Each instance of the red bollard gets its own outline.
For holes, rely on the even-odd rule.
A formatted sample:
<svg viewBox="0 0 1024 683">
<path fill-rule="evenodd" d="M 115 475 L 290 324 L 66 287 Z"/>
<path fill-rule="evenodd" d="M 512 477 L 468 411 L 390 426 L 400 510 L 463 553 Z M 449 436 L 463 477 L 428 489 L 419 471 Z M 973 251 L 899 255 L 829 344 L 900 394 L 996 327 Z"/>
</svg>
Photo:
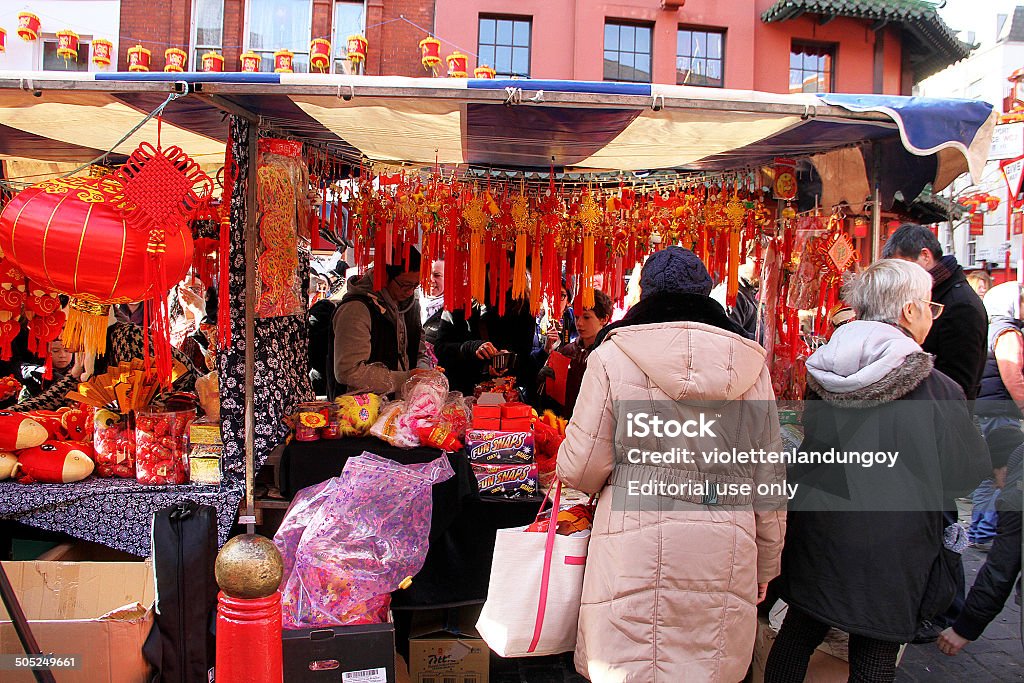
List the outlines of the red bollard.
<svg viewBox="0 0 1024 683">
<path fill-rule="evenodd" d="M 218 597 L 216 644 L 216 683 L 281 683 L 283 679 L 281 594 L 277 592 L 267 597 L 248 599 L 232 597 L 221 591 Z"/>
</svg>

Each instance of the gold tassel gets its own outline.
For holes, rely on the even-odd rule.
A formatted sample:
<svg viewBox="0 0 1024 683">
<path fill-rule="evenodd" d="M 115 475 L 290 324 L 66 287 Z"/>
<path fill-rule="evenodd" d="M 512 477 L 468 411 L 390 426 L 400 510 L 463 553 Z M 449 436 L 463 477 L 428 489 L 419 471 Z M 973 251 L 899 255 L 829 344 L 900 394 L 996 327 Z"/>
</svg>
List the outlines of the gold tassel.
<svg viewBox="0 0 1024 683">
<path fill-rule="evenodd" d="M 77 353 L 82 352 L 93 353 L 99 356 L 104 355 L 106 348 L 106 340 L 110 305 L 100 304 L 78 299 L 72 299 L 68 308 L 67 320 L 61 336 L 62 343 L 69 351 Z"/>
<path fill-rule="evenodd" d="M 593 287 L 595 270 L 595 237 L 591 234 L 584 235 L 583 248 L 583 261 L 582 306 L 584 309 L 593 308 L 595 303 Z"/>
<path fill-rule="evenodd" d="M 479 302 L 483 302 L 485 298 L 486 270 L 486 262 L 483 237 L 481 230 L 474 229 L 471 234 L 470 257 L 470 291 L 473 298 Z"/>
<path fill-rule="evenodd" d="M 516 236 L 514 259 L 513 282 L 512 290 L 513 298 L 518 300 L 523 298 L 526 294 L 526 245 L 527 247 L 526 234 L 524 231 L 519 231 Z"/>
<path fill-rule="evenodd" d="M 530 302 L 531 314 L 536 317 L 540 313 L 541 294 L 543 279 L 541 266 L 540 243 L 540 237 L 541 231 L 539 223 L 538 224 L 533 244 L 532 257 L 532 271 L 530 285 Z"/>
<path fill-rule="evenodd" d="M 728 259 L 728 265 L 727 288 L 726 297 L 727 303 L 731 306 L 735 304 L 739 286 L 738 279 L 740 230 L 734 227 L 730 231 Z"/>
</svg>

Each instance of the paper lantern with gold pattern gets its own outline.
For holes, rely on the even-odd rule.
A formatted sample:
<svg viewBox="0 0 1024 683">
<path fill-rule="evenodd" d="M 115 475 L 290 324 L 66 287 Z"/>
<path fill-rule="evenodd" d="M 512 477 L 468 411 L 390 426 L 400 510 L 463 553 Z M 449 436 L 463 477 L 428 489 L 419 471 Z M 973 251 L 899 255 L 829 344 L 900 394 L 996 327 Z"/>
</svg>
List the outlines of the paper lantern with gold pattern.
<svg viewBox="0 0 1024 683">
<path fill-rule="evenodd" d="M 77 62 L 79 43 L 79 38 L 78 34 L 70 30 L 63 30 L 56 33 L 57 43 L 56 53 L 58 57 L 67 61 L 72 60 Z"/>
<path fill-rule="evenodd" d="M 252 51 L 247 51 L 240 56 L 241 68 L 241 72 L 252 73 L 259 72 L 262 60 L 260 55 Z"/>
<path fill-rule="evenodd" d="M 224 57 L 216 52 L 212 51 L 208 51 L 202 55 L 202 72 L 223 72 L 224 61 Z"/>
<path fill-rule="evenodd" d="M 468 57 L 457 50 L 445 58 L 448 68 L 448 76 L 452 78 L 467 78 L 467 72 Z"/>
<path fill-rule="evenodd" d="M 164 72 L 181 72 L 185 71 L 188 56 L 186 52 L 177 48 L 170 48 L 165 51 L 165 63 Z"/>
<path fill-rule="evenodd" d="M 368 42 L 364 36 L 358 34 L 348 36 L 347 41 L 347 59 L 354 65 L 365 62 L 367 56 Z"/>
<path fill-rule="evenodd" d="M 127 54 L 128 58 L 129 71 L 134 72 L 147 72 L 150 70 L 151 56 L 151 51 L 145 48 L 140 45 L 136 45 L 128 50 Z"/>
<path fill-rule="evenodd" d="M 274 54 L 275 73 L 293 73 L 293 67 L 294 53 L 286 49 L 279 49 Z"/>
<path fill-rule="evenodd" d="M 441 64 L 440 50 L 441 42 L 435 38 L 429 37 L 420 41 L 419 45 L 421 52 L 421 61 L 425 69 L 432 69 Z"/>
<path fill-rule="evenodd" d="M 110 66 L 113 56 L 113 45 L 110 41 L 103 39 L 95 39 L 92 43 L 93 54 L 92 59 L 93 63 L 99 66 Z"/>
<path fill-rule="evenodd" d="M 322 73 L 326 72 L 330 66 L 331 58 L 331 42 L 325 39 L 318 38 L 311 41 L 310 46 L 310 65 L 312 69 L 315 69 Z"/>
<path fill-rule="evenodd" d="M 474 77 L 482 79 L 494 79 L 496 75 L 495 69 L 487 65 L 482 65 L 474 68 Z"/>
<path fill-rule="evenodd" d="M 17 33 L 19 37 L 26 41 L 31 42 L 38 39 L 41 26 L 39 17 L 29 12 L 22 12 L 18 14 L 18 26 Z"/>
<path fill-rule="evenodd" d="M 6 30 L 0 27 L 0 53 L 6 52 Z"/>
</svg>

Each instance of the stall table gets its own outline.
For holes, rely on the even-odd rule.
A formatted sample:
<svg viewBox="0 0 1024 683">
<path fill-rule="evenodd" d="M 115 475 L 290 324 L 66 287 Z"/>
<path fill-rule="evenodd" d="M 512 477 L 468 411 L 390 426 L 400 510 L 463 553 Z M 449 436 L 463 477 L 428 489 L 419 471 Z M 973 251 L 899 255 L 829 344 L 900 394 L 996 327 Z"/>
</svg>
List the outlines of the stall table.
<svg viewBox="0 0 1024 683">
<path fill-rule="evenodd" d="M 77 538 L 95 542 L 142 557 L 150 555 L 152 518 L 155 512 L 187 500 L 216 507 L 218 520 L 218 544 L 226 543 L 236 519 L 240 501 L 244 494 L 240 486 L 202 486 L 194 485 L 162 486 L 142 485 L 132 479 L 91 477 L 83 481 L 66 484 L 21 484 L 14 481 L 0 481 L 0 519 L 14 521 L 42 529 L 66 533 Z"/>
</svg>

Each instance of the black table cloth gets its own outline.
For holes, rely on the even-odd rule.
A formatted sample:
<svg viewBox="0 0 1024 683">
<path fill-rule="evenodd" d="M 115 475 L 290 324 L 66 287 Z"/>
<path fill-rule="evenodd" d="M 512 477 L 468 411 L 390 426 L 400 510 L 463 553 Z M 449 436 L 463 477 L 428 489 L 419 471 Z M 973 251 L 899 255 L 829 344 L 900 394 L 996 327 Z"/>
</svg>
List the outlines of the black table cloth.
<svg viewBox="0 0 1024 683">
<path fill-rule="evenodd" d="M 425 609 L 482 602 L 486 597 L 496 530 L 527 524 L 536 517 L 541 498 L 507 499 L 481 497 L 467 457 L 463 451 L 447 454 L 455 473 L 454 477 L 433 487 L 433 506 L 429 548 L 424 565 L 408 589 L 393 593 L 392 609 Z M 375 437 L 307 442 L 291 441 L 282 453 L 280 478 L 282 494 L 290 499 L 299 490 L 340 474 L 347 459 L 366 451 L 406 464 L 429 462 L 442 455 L 442 451 L 430 448 L 397 449 Z"/>
</svg>

